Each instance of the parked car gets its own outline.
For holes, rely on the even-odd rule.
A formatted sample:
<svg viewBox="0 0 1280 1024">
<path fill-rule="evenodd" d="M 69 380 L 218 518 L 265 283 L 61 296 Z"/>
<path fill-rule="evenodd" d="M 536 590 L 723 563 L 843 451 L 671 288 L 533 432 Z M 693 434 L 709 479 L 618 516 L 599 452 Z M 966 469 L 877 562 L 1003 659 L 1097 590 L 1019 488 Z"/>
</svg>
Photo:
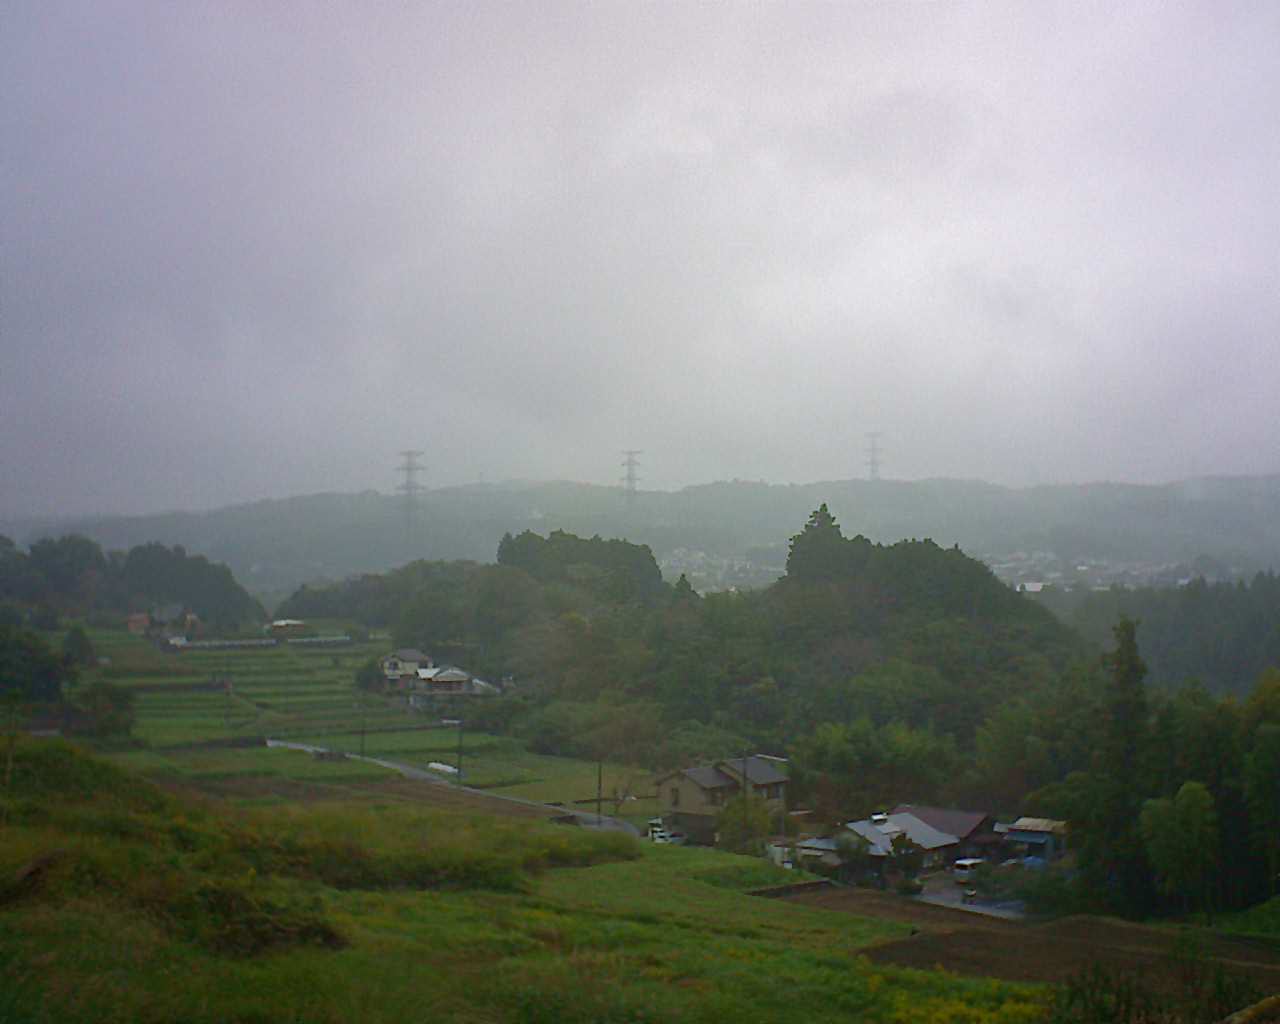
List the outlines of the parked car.
<svg viewBox="0 0 1280 1024">
<path fill-rule="evenodd" d="M 953 880 L 959 884 L 967 883 L 975 878 L 978 870 L 985 862 L 980 858 L 962 858 L 955 861 L 952 867 Z"/>
<path fill-rule="evenodd" d="M 649 820 L 647 831 L 647 837 L 656 844 L 684 845 L 687 841 L 687 836 L 683 833 L 675 831 L 669 831 L 661 818 L 654 818 Z"/>
</svg>

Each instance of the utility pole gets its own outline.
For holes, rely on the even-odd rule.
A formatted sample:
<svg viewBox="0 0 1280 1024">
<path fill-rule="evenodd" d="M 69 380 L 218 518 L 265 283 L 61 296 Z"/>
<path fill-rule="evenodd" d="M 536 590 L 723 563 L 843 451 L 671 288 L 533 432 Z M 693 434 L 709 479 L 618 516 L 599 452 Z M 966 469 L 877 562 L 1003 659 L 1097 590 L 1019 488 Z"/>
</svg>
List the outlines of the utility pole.
<svg viewBox="0 0 1280 1024">
<path fill-rule="evenodd" d="M 599 825 L 602 815 L 603 768 L 602 760 L 598 760 L 597 765 L 597 825 Z"/>
<path fill-rule="evenodd" d="M 425 453 L 421 450 L 404 450 L 399 453 L 402 460 L 397 468 L 404 478 L 402 483 L 396 489 L 404 495 L 404 503 L 406 538 L 411 538 L 417 517 L 418 497 L 424 488 L 417 478 L 418 473 L 422 472 L 423 468 L 418 459 Z"/>
<path fill-rule="evenodd" d="M 880 440 L 883 432 L 876 431 L 867 433 L 866 463 L 868 471 L 868 478 L 873 481 L 880 481 L 880 467 L 882 450 L 880 446 Z"/>
<path fill-rule="evenodd" d="M 633 509 L 637 494 L 637 483 L 639 479 L 637 472 L 639 467 L 638 456 L 643 454 L 642 450 L 623 450 L 624 460 L 621 465 L 625 468 L 625 474 L 622 481 L 628 512 Z"/>
</svg>

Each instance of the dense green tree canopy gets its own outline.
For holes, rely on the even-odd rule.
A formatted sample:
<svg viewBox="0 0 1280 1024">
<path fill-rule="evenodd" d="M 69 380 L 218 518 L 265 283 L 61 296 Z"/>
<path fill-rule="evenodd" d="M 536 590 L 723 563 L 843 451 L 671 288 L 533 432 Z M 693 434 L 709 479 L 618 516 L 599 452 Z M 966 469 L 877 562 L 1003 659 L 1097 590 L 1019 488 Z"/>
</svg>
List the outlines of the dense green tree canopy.
<svg viewBox="0 0 1280 1024">
<path fill-rule="evenodd" d="M 1199 680 L 1212 692 L 1245 696 L 1265 669 L 1280 665 L 1280 575 L 1264 571 L 1245 583 L 1208 583 L 1200 577 L 1181 587 L 1121 589 L 1048 598 L 1066 622 L 1100 645 L 1109 638 L 1111 626 L 1122 616 L 1141 622 L 1140 651 L 1150 670 L 1155 687 L 1170 690 L 1190 680 Z"/>
<path fill-rule="evenodd" d="M 67 632 L 63 645 L 63 655 L 64 661 L 67 665 L 84 667 L 93 664 L 97 658 L 91 641 L 82 626 L 76 625 Z"/>
<path fill-rule="evenodd" d="M 1204 909 L 1211 909 L 1210 887 L 1211 875 L 1217 861 L 1218 823 L 1213 798 L 1206 786 L 1198 782 L 1188 781 L 1182 785 L 1173 799 L 1163 798 L 1148 800 L 1143 807 L 1140 819 L 1140 828 L 1149 859 L 1165 892 Z"/>
<path fill-rule="evenodd" d="M 1139 819 L 1148 801 L 1175 801 L 1184 783 L 1198 782 L 1209 795 L 1218 828 L 1204 834 L 1204 856 L 1219 866 L 1201 903 L 1239 907 L 1270 888 L 1265 842 L 1228 843 L 1224 837 L 1275 835 L 1267 817 L 1276 756 L 1270 727 L 1280 728 L 1280 673 L 1266 674 L 1244 704 L 1220 700 L 1201 687 L 1167 693 L 1147 688 L 1140 629 L 1126 620 L 1113 630 L 1114 651 L 1101 659 L 1040 605 L 1003 585 L 981 563 L 926 540 L 883 545 L 843 537 L 832 516 L 819 507 L 793 541 L 792 573 L 765 590 L 695 595 L 686 587 L 657 584 L 637 548 L 562 535 L 505 538 L 499 564 L 417 562 L 391 573 L 298 590 L 281 613 L 355 618 L 392 631 L 393 638 L 491 678 L 512 677 L 514 693 L 485 706 L 490 726 L 521 733 L 536 750 L 590 757 L 606 752 L 659 770 L 756 749 L 791 757 L 791 798 L 824 820 L 841 821 L 899 802 L 946 803 L 1008 815 L 1032 813 L 1069 820 L 1083 899 L 1124 913 L 1147 914 L 1169 904 L 1159 893 Z M 611 574 L 636 558 L 625 587 Z M 647 579 L 655 597 L 639 599 L 636 581 Z"/>
<path fill-rule="evenodd" d="M 575 582 L 599 596 L 616 601 L 652 601 L 666 592 L 658 565 L 649 547 L 617 539 L 605 540 L 597 536 L 585 540 L 558 529 L 545 538 L 527 530 L 514 537 L 508 533 L 500 541 L 497 556 L 498 565 L 522 569 L 540 583 Z"/>
<path fill-rule="evenodd" d="M 6 538 L 0 538 L 0 601 L 70 615 L 82 615 L 102 611 L 124 614 L 174 602 L 195 612 L 202 620 L 224 628 L 260 621 L 265 616 L 261 607 L 240 585 L 226 566 L 212 563 L 202 556 L 191 556 L 180 546 L 169 548 L 157 543 L 142 544 L 125 553 L 104 554 L 96 543 L 76 535 L 38 540 L 25 554 Z"/>
<path fill-rule="evenodd" d="M 0 694 L 10 699 L 36 703 L 51 703 L 61 699 L 64 685 L 74 677 L 61 657 L 35 633 L 29 630 L 15 627 L 0 627 Z"/>
</svg>

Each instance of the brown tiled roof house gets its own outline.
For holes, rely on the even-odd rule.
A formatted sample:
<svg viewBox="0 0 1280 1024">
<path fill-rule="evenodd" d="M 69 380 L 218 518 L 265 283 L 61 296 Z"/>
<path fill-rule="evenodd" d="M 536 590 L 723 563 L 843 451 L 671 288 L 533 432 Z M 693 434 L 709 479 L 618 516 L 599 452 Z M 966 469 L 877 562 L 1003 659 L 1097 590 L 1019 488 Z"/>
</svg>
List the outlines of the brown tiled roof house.
<svg viewBox="0 0 1280 1024">
<path fill-rule="evenodd" d="M 723 806 L 742 792 L 744 775 L 752 795 L 764 801 L 773 810 L 785 809 L 787 777 L 782 770 L 783 760 L 760 755 L 749 755 L 743 758 L 722 759 L 712 763 L 673 771 L 657 777 L 655 782 L 663 811 L 662 817 L 668 828 L 685 833 L 691 842 L 705 844 L 714 843 L 716 818 Z"/>
</svg>

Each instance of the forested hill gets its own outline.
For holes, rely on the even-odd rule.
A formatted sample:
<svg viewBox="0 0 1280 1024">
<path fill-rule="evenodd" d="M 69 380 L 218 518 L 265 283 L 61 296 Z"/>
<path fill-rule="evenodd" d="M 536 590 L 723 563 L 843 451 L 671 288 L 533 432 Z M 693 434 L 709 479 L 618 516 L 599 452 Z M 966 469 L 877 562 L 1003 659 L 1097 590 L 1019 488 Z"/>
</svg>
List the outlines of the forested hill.
<svg viewBox="0 0 1280 1024">
<path fill-rule="evenodd" d="M 626 760 L 665 763 L 738 752 L 744 743 L 782 750 L 826 721 L 881 730 L 918 772 L 950 771 L 993 706 L 1021 695 L 1052 690 L 1059 673 L 1081 650 L 1075 636 L 1046 610 L 997 581 L 983 564 L 926 540 L 879 546 L 861 536 L 847 539 L 824 506 L 791 541 L 787 578 L 762 591 L 697 595 L 686 583 L 662 584 L 648 548 L 623 542 L 525 534 L 502 542 L 499 565 L 420 561 L 385 575 L 370 575 L 327 587 L 303 587 L 280 608 L 280 614 L 344 616 L 391 628 L 396 643 L 418 647 L 494 679 L 514 677 L 520 697 L 520 726 L 542 750 L 588 752 L 598 742 Z"/>
<path fill-rule="evenodd" d="M 198 555 L 190 555 L 180 546 L 169 548 L 157 543 L 142 544 L 127 551 L 106 553 L 94 542 L 82 536 L 71 535 L 38 541 L 25 552 L 8 537 L 0 535 L 0 612 L 11 621 L 68 614 L 76 617 L 102 615 L 119 621 L 129 612 L 148 611 L 158 605 L 177 604 L 216 628 L 230 630 L 260 622 L 265 614 L 260 604 L 236 581 L 229 569 Z"/>
<path fill-rule="evenodd" d="M 1148 689 L 1137 645 L 1146 626 L 1116 622 L 1103 659 L 1029 595 L 1012 590 L 963 552 L 924 540 L 883 545 L 845 534 L 825 504 L 811 513 L 788 543 L 785 578 L 762 590 L 698 595 L 685 582 L 658 583 L 651 549 L 623 541 L 525 534 L 502 541 L 499 564 L 417 562 L 391 573 L 298 591 L 283 609 L 289 613 L 349 616 L 391 628 L 396 643 L 415 646 L 503 683 L 504 695 L 465 705 L 469 728 L 516 733 L 537 752 L 604 758 L 658 770 L 759 750 L 789 757 L 789 799 L 821 822 L 844 822 L 902 802 L 1067 819 L 1079 869 L 1071 875 L 1047 875 L 1037 897 L 1044 906 L 1146 915 L 1177 906 L 1242 907 L 1267 897 L 1280 862 L 1280 671 L 1263 671 L 1245 700 L 1212 698 L 1203 688 Z M 1161 593 L 1170 606 L 1157 637 L 1176 634 L 1180 599 L 1196 615 L 1275 602 L 1273 577 L 1246 587 L 1197 587 Z M 375 662 L 361 672 L 376 687 L 384 682 Z M 736 806 L 722 812 L 725 822 L 741 820 Z"/>
<path fill-rule="evenodd" d="M 1046 590 L 1038 599 L 1101 649 L 1109 643 L 1112 625 L 1123 616 L 1140 623 L 1137 645 L 1149 668 L 1149 683 L 1159 689 L 1171 689 L 1189 682 L 1199 683 L 1212 693 L 1246 697 L 1265 670 L 1280 666 L 1280 579 L 1273 573 L 1258 573 L 1252 580 L 1233 583 L 1208 583 L 1202 578 L 1176 588 L 1117 588 L 1100 592 L 1066 593 Z"/>
<path fill-rule="evenodd" d="M 151 541 L 178 544 L 228 565 L 254 591 L 291 590 L 302 582 L 388 569 L 415 559 L 490 559 L 503 534 L 561 529 L 582 536 L 624 536 L 649 546 L 660 557 L 680 547 L 721 555 L 754 555 L 761 561 L 780 565 L 786 553 L 783 539 L 819 502 L 870 539 L 887 543 L 906 537 L 926 537 L 982 555 L 1047 550 L 1066 562 L 1086 558 L 1188 563 L 1201 556 L 1246 573 L 1280 567 L 1280 477 L 1204 479 L 1162 486 L 1107 484 L 1011 489 L 978 482 L 935 480 L 910 482 L 853 480 L 799 485 L 772 485 L 739 481 L 690 487 L 677 492 L 641 492 L 628 504 L 621 489 L 569 483 L 514 483 L 446 488 L 423 493 L 414 525 L 408 528 L 401 498 L 375 493 L 323 494 L 235 506 L 209 512 L 48 522 L 0 523 L 0 531 L 25 542 L 78 531 L 108 549 L 122 549 Z"/>
</svg>

